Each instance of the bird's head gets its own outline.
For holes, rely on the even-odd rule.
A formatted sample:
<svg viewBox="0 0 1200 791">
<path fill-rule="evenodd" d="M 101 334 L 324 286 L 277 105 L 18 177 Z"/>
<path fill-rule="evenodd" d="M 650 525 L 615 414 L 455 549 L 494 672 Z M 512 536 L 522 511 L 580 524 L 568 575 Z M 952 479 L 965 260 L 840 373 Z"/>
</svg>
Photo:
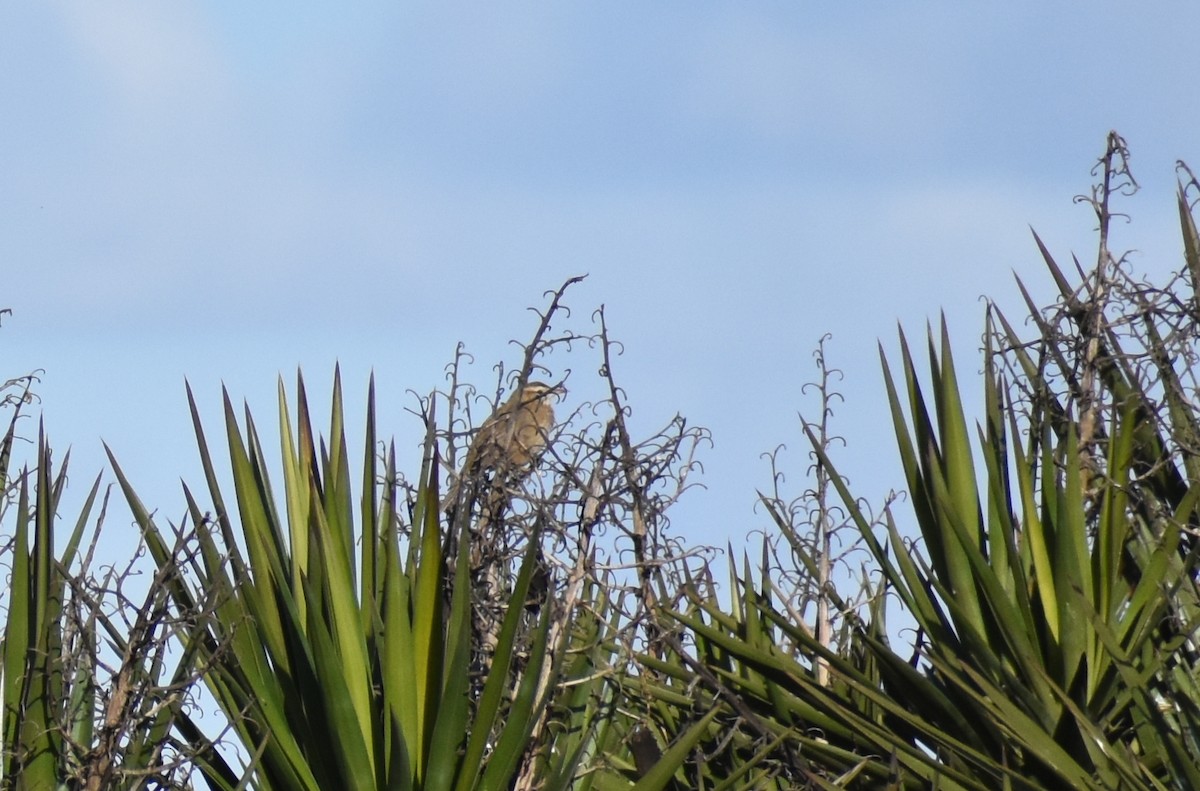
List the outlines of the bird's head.
<svg viewBox="0 0 1200 791">
<path fill-rule="evenodd" d="M 566 395 L 566 388 L 560 384 L 552 386 L 540 381 L 531 381 L 527 382 L 522 392 L 522 401 L 532 401 L 551 396 L 561 398 Z"/>
</svg>

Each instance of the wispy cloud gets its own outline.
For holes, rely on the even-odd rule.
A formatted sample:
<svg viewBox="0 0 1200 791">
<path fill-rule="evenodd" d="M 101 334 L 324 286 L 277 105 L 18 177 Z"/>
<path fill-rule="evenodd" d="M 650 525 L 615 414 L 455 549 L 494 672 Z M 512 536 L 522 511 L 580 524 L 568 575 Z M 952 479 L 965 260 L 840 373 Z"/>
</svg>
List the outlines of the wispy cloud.
<svg viewBox="0 0 1200 791">
<path fill-rule="evenodd" d="M 149 114 L 170 113 L 188 105 L 207 105 L 229 91 L 228 68 L 213 46 L 212 28 L 196 9 L 185 5 L 144 2 L 120 2 L 102 5 L 83 3 L 55 2 L 54 7 L 69 39 L 94 69 L 92 77 L 107 88 L 113 98 L 123 101 L 127 110 Z"/>
</svg>

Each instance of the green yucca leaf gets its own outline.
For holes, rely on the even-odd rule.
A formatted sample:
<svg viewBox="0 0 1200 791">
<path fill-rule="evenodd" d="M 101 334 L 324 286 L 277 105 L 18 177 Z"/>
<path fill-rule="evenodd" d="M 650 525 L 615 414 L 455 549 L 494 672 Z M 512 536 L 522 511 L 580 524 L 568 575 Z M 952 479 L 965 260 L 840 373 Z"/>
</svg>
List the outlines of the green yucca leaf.
<svg viewBox="0 0 1200 791">
<path fill-rule="evenodd" d="M 54 572 L 53 533 L 53 513 L 50 455 L 43 431 L 39 426 L 38 463 L 35 475 L 35 508 L 31 549 L 25 578 L 18 583 L 23 585 L 25 600 L 17 605 L 26 607 L 29 613 L 23 618 L 29 631 L 23 669 L 19 734 L 22 763 L 19 773 L 19 783 L 27 788 L 51 788 L 57 781 L 57 767 L 62 748 L 62 734 L 57 730 L 56 692 L 61 693 L 61 688 L 56 688 L 52 646 L 57 644 L 60 625 L 57 613 L 52 612 L 51 577 Z M 15 555 L 25 554 L 26 546 L 16 538 Z M 14 568 L 14 581 L 18 578 Z"/>
<path fill-rule="evenodd" d="M 63 712 L 69 715 L 68 733 L 77 745 L 89 745 L 93 743 L 95 719 L 96 683 L 95 685 L 96 667 L 80 662 L 73 680 L 64 679 L 62 672 L 53 673 L 51 699 L 61 702 Z M 69 569 L 74 562 L 100 487 L 102 476 L 98 475 L 85 498 L 78 517 L 61 555 L 54 563 L 50 596 L 53 606 L 46 623 L 53 624 L 52 653 L 57 654 L 62 651 L 61 633 L 64 615 L 63 604 L 66 600 Z M 55 494 L 53 499 L 56 510 L 69 459 L 69 452 L 64 458 L 55 481 Z M 79 634 L 79 639 L 92 648 L 95 642 L 92 633 Z M 53 519 L 45 527 L 53 531 Z M 106 494 L 102 512 L 108 507 Z"/>
<path fill-rule="evenodd" d="M 330 729 L 328 742 L 332 755 L 337 761 L 337 766 L 330 765 L 320 754 L 310 754 L 310 761 L 320 768 L 316 774 L 332 778 L 344 788 L 365 791 L 376 788 L 375 770 L 372 764 L 368 732 L 362 730 L 359 723 L 360 715 L 355 706 L 354 677 L 346 673 L 346 664 L 338 653 L 335 635 L 331 634 L 322 618 L 310 609 L 309 624 L 306 636 L 310 642 L 315 661 L 315 674 L 313 691 L 321 695 L 323 705 L 322 722 L 313 722 L 318 727 L 324 726 Z"/>
<path fill-rule="evenodd" d="M 1066 445 L 1057 462 L 1065 466 L 1065 489 L 1058 491 L 1056 522 L 1053 584 L 1058 588 L 1057 598 L 1060 605 L 1060 620 L 1072 624 L 1072 628 L 1064 630 L 1060 644 L 1062 649 L 1064 679 L 1070 684 L 1091 640 L 1086 622 L 1080 623 L 1075 591 L 1092 591 L 1092 586 L 1082 490 L 1084 485 L 1081 473 L 1078 436 L 1072 425 L 1068 432 Z"/>
<path fill-rule="evenodd" d="M 393 760 L 394 771 L 410 781 L 424 772 L 423 752 L 425 741 L 422 735 L 420 708 L 422 698 L 418 693 L 416 645 L 409 611 L 412 595 L 409 578 L 401 562 L 397 537 L 391 532 L 384 542 L 385 561 L 383 573 L 385 580 L 381 619 L 383 625 L 382 654 L 381 661 L 384 695 L 388 705 L 387 719 L 396 733 Z M 414 541 L 420 538 L 414 534 Z"/>
<path fill-rule="evenodd" d="M 533 578 L 540 537 L 536 532 L 530 540 L 509 601 L 497 640 L 497 644 L 475 717 L 474 729 L 468 743 L 462 767 L 467 771 L 458 778 L 457 791 L 465 791 L 474 785 L 472 766 L 484 767 L 484 753 L 500 722 L 500 709 L 515 648 L 515 639 L 529 591 L 529 583 Z M 509 724 L 504 731 L 513 731 L 524 724 L 532 725 L 528 711 L 520 712 L 515 709 L 506 715 Z M 534 645 L 532 660 L 540 661 L 545 652 L 545 628 L 539 628 L 539 636 L 543 645 Z M 459 568 L 464 592 L 466 591 L 467 573 L 466 553 L 460 552 Z M 499 758 L 501 762 L 514 765 L 517 756 L 511 755 L 512 746 L 504 745 L 508 753 Z M 490 787 L 494 779 L 484 778 L 486 783 L 480 787 Z M 536 670 L 528 669 L 525 677 L 536 676 Z M 497 754 L 504 742 L 496 744 Z M 463 624 L 463 629 L 469 628 L 469 624 Z M 467 644 L 463 642 L 463 654 Z"/>
<path fill-rule="evenodd" d="M 516 645 L 517 630 L 524 613 L 524 605 L 528 598 L 530 584 L 538 562 L 540 533 L 535 531 L 531 536 L 500 630 L 467 749 L 464 769 L 469 772 L 477 762 L 482 766 L 481 760 L 487 742 L 500 724 L 500 705 L 506 689 Z M 508 713 L 488 767 L 481 780 L 480 789 L 498 788 L 500 779 L 507 777 L 515 766 L 526 739 L 522 735 L 531 727 L 535 703 L 534 698 L 542 661 L 545 655 L 549 608 L 543 608 L 542 617 L 529 652 L 528 663 L 516 696 Z M 461 776 L 457 787 L 458 791 L 465 791 L 473 786 L 475 777 Z"/>
<path fill-rule="evenodd" d="M 740 791 L 744 789 L 769 787 L 766 783 L 767 778 L 760 773 L 756 773 L 755 769 L 780 748 L 788 737 L 793 735 L 789 732 L 784 732 L 771 741 L 764 745 L 742 765 L 735 768 L 733 772 L 722 779 L 712 787 L 712 791 Z"/>
<path fill-rule="evenodd" d="M 897 557 L 902 567 L 897 569 L 890 554 L 875 538 L 870 525 L 862 514 L 855 499 L 839 476 L 833 474 L 830 478 L 843 502 L 847 503 L 857 528 L 884 575 L 895 587 L 896 593 L 922 626 L 939 640 L 950 639 L 950 633 L 943 633 L 945 620 L 939 613 L 940 607 L 927 593 L 913 567 L 905 567 L 903 558 Z M 932 495 L 920 470 L 916 448 L 907 430 L 903 410 L 886 356 L 880 346 L 881 364 L 899 450 L 911 499 L 919 524 L 930 524 L 934 518 Z M 940 549 L 940 536 L 934 533 L 925 540 L 936 543 L 939 548 L 931 550 L 931 561 L 944 570 L 944 554 Z M 828 469 L 834 469 L 831 461 L 815 436 L 810 433 L 809 438 L 820 462 Z M 921 403 L 919 391 L 914 397 Z"/>
<path fill-rule="evenodd" d="M 29 658 L 32 630 L 36 621 L 35 602 L 32 587 L 33 574 L 27 549 L 29 540 L 29 496 L 27 475 L 21 479 L 14 537 L 14 551 L 10 587 L 9 611 L 5 626 L 4 653 L 4 680 L 3 711 L 5 756 L 5 776 L 13 778 L 23 757 L 21 733 L 22 729 L 26 667 Z"/>
<path fill-rule="evenodd" d="M 329 445 L 329 458 L 324 467 L 326 496 L 323 501 L 326 507 L 325 517 L 328 522 L 329 535 L 342 542 L 342 553 L 347 558 L 353 557 L 355 541 L 353 515 L 354 499 L 351 492 L 349 462 L 347 450 L 343 414 L 343 402 L 340 366 L 335 364 L 330 423 Z M 351 582 L 358 582 L 354 579 L 355 569 L 350 565 Z M 370 529 L 364 524 L 364 530 Z"/>
<path fill-rule="evenodd" d="M 1131 531 L 1128 509 L 1129 505 L 1128 488 L 1131 470 L 1135 415 L 1132 405 L 1126 405 L 1123 417 L 1111 430 L 1106 474 L 1111 485 L 1103 487 L 1095 547 L 1093 555 L 1096 582 L 1095 605 L 1106 622 L 1118 616 L 1117 608 L 1122 604 L 1121 588 L 1125 585 L 1121 573 L 1121 559 Z"/>
<path fill-rule="evenodd" d="M 7 429 L 3 437 L 0 441 L 0 484 L 3 484 L 3 491 L 7 494 L 10 484 L 9 467 L 11 460 L 12 450 L 16 437 L 16 429 L 21 413 L 20 404 L 24 402 L 23 398 L 14 409 Z"/>
<path fill-rule="evenodd" d="M 571 681 L 564 694 L 552 703 L 547 725 L 548 738 L 539 759 L 547 791 L 564 791 L 568 788 L 589 789 L 595 772 L 575 778 L 583 764 L 596 760 L 614 726 L 613 710 L 617 699 L 612 674 L 607 670 L 613 662 L 615 648 L 603 646 L 599 640 L 606 630 L 615 632 L 619 624 L 619 615 L 613 607 L 607 623 L 600 620 L 609 609 L 603 590 L 593 584 L 585 587 L 581 598 L 592 606 L 577 623 L 574 639 L 564 645 L 564 655 L 555 660 L 566 662 L 562 677 Z"/>
<path fill-rule="evenodd" d="M 471 742 L 467 740 L 468 723 L 474 735 L 481 736 L 492 731 L 492 716 L 481 705 L 472 723 L 469 710 L 471 645 L 469 554 L 467 550 L 469 535 L 465 527 L 460 535 L 451 595 L 450 616 L 445 626 L 445 671 L 440 680 L 442 685 L 430 693 L 442 702 L 435 714 L 430 741 L 430 759 L 424 787 L 430 791 L 441 791 L 451 788 L 456 780 L 473 782 L 479 779 L 483 764 L 482 738 L 478 754 L 472 754 Z M 493 665 L 492 672 L 498 675 L 504 672 Z"/>
<path fill-rule="evenodd" d="M 286 391 L 281 377 L 277 382 L 281 452 L 289 530 L 290 572 L 293 584 L 307 574 L 309 569 L 311 522 L 311 505 L 312 488 L 308 479 L 312 464 L 312 444 L 311 431 L 308 427 L 306 402 L 301 396 L 301 409 L 298 419 L 301 441 L 298 449 L 292 431 Z M 293 589 L 299 617 L 306 619 L 309 603 L 302 590 Z M 297 390 L 302 393 L 302 382 L 298 376 Z"/>
<path fill-rule="evenodd" d="M 546 644 L 550 623 L 549 608 L 543 608 L 541 620 L 533 635 L 529 650 L 530 654 L 505 724 L 479 785 L 480 791 L 496 791 L 508 787 L 526 748 L 535 722 L 545 702 L 544 694 L 541 688 L 541 671 L 546 658 Z M 510 610 L 516 609 L 521 605 L 514 599 L 510 606 Z M 503 636 L 499 642 L 500 650 L 506 647 L 507 643 Z"/>
<path fill-rule="evenodd" d="M 365 632 L 356 598 L 358 593 L 351 567 L 353 560 L 345 555 L 345 546 L 323 520 L 324 516 L 322 510 L 314 509 L 311 515 L 316 546 L 320 555 L 320 564 L 327 572 L 327 605 L 332 626 L 332 637 L 337 659 L 336 672 L 344 681 L 355 718 L 352 722 L 337 721 L 339 728 L 357 728 L 365 743 L 370 743 L 373 729 L 371 693 L 372 687 L 372 674 L 366 651 Z M 310 612 L 309 624 L 317 623 Z M 374 766 L 370 775 L 374 776 Z"/>
<path fill-rule="evenodd" d="M 375 407 L 375 380 L 373 372 L 369 378 L 367 401 L 360 502 L 361 546 L 360 566 L 361 576 L 360 602 L 365 613 L 378 613 L 379 573 L 377 554 L 380 535 L 379 503 L 375 496 L 378 476 L 377 471 L 378 450 L 376 436 Z M 363 618 L 364 637 L 370 638 L 374 632 L 369 618 Z"/>
<path fill-rule="evenodd" d="M 962 536 L 963 547 L 983 548 L 985 540 L 977 490 L 974 458 L 951 351 L 949 332 L 944 317 L 941 323 L 940 363 L 933 345 L 933 337 L 929 338 L 929 363 L 937 386 L 935 398 L 944 469 L 943 476 L 954 523 L 970 531 Z M 974 585 L 962 584 L 962 591 L 974 591 Z M 972 598 L 968 607 L 974 612 L 977 607 Z M 977 625 L 983 626 L 982 615 L 977 615 Z"/>
<path fill-rule="evenodd" d="M 413 656 L 417 750 L 414 755 L 416 776 L 423 781 L 426 773 L 443 683 L 444 658 L 442 589 L 444 577 L 444 565 L 438 520 L 436 497 L 427 486 L 418 496 L 414 524 L 420 525 L 420 553 L 412 595 L 412 622 Z M 430 475 L 436 475 L 436 465 L 430 465 Z"/>
<path fill-rule="evenodd" d="M 281 565 L 280 544 L 264 501 L 266 493 L 259 488 L 260 479 L 243 442 L 228 393 L 223 390 L 226 431 L 236 497 L 248 558 L 248 574 L 239 587 L 269 654 L 281 662 L 287 654 L 282 621 L 285 616 L 277 604 L 286 601 L 288 610 L 295 606 L 293 597 L 284 584 L 286 577 Z"/>
<path fill-rule="evenodd" d="M 1189 274 L 1192 288 L 1193 303 L 1200 314 L 1200 237 L 1193 217 L 1184 186 L 1180 183 L 1177 193 L 1177 203 L 1184 246 L 1185 263 Z"/>
</svg>

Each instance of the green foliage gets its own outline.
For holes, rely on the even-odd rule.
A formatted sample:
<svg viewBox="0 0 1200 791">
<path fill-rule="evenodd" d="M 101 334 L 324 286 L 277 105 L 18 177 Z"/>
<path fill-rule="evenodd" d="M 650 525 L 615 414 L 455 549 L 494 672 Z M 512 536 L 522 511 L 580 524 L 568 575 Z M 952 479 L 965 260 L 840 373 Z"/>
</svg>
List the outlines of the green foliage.
<svg viewBox="0 0 1200 791">
<path fill-rule="evenodd" d="M 161 631 L 165 621 L 148 617 L 160 601 L 152 593 L 137 607 L 128 599 L 127 578 L 110 571 L 103 582 L 92 579 L 88 569 L 108 501 L 104 496 L 93 534 L 93 545 L 81 554 L 81 544 L 100 492 L 100 477 L 90 487 L 60 555 L 55 548 L 57 518 L 67 479 L 68 459 L 56 468 L 44 433 L 39 430 L 35 468 L 23 470 L 11 485 L 15 500 L 5 502 L 4 515 L 12 517 L 11 563 L 0 657 L 0 733 L 4 734 L 0 762 L 0 787 L 16 789 L 121 789 L 142 787 L 152 777 L 163 787 L 174 787 L 188 772 L 176 762 L 181 754 L 197 755 L 210 747 L 189 722 L 177 683 L 191 677 L 186 661 L 170 675 L 162 650 L 166 643 Z M 0 447 L 0 478 L 10 482 L 9 468 L 20 410 L 18 405 Z M 190 729 L 197 739 L 190 747 L 174 739 L 172 731 Z"/>
<path fill-rule="evenodd" d="M 95 668 L 82 668 L 82 678 L 65 674 L 62 652 L 64 621 L 62 606 L 66 581 L 54 553 L 54 515 L 65 478 L 66 463 L 55 476 L 48 447 L 40 431 L 32 494 L 28 471 L 20 476 L 13 539 L 13 562 L 3 646 L 3 776 L 17 788 L 53 788 L 65 781 L 71 756 L 61 727 L 70 722 L 70 732 L 86 744 L 91 739 Z M 64 565 L 70 564 L 100 484 L 96 481 L 62 558 Z M 8 481 L 7 463 L 11 456 L 17 418 L 15 413 L 0 449 L 6 468 L 0 471 Z"/>
<path fill-rule="evenodd" d="M 662 512 L 682 492 L 698 434 L 678 419 L 641 446 L 630 440 L 601 310 L 599 335 L 546 336 L 567 284 L 555 293 L 522 367 L 522 383 L 547 349 L 584 340 L 601 352 L 612 414 L 571 435 L 541 498 L 512 509 L 516 481 L 532 475 L 533 458 L 513 477 L 463 464 L 457 476 L 476 474 L 445 525 L 439 498 L 439 441 L 454 449 L 462 418 L 439 430 L 430 405 L 424 455 L 415 487 L 401 487 L 394 446 L 379 452 L 373 381 L 367 397 L 362 466 L 352 474 L 340 378 L 335 375 L 328 436 L 314 432 L 302 379 L 294 415 L 279 384 L 280 464 L 271 466 L 248 408 L 240 421 L 226 393 L 223 418 L 233 496 L 227 497 L 190 388 L 188 394 L 210 507 L 185 486 L 187 525 L 162 531 L 111 453 L 110 459 L 156 570 L 143 604 L 135 606 L 122 574 L 95 581 L 80 547 L 101 487 L 93 484 L 59 554 L 54 530 L 67 477 L 40 432 L 34 469 L 9 476 L 18 408 L 0 445 L 0 521 L 12 525 L 11 577 L 0 654 L 0 787 L 17 789 L 190 787 L 193 767 L 213 789 L 342 789 L 659 791 L 685 789 L 1165 789 L 1200 788 L 1200 657 L 1193 635 L 1200 623 L 1200 375 L 1184 363 L 1200 358 L 1200 240 L 1188 198 L 1200 185 L 1191 177 L 1178 193 L 1185 263 L 1176 279 L 1190 294 L 1139 284 L 1108 251 L 1109 199 L 1132 186 L 1123 140 L 1112 134 L 1090 199 L 1100 224 L 1098 264 L 1077 286 L 1035 236 L 1061 300 L 1042 312 L 1023 289 L 1037 337 L 1025 341 L 1000 310 L 988 309 L 981 380 L 982 415 L 972 427 L 945 322 L 919 355 L 901 332 L 898 358 L 880 354 L 908 505 L 872 516 L 835 470 L 824 419 L 806 427 L 818 468 L 816 537 L 804 535 L 778 497 L 762 499 L 779 532 L 757 562 L 729 557 L 730 601 L 719 599 L 710 569 L 664 539 Z M 870 566 L 857 598 L 836 590 L 831 579 L 828 489 L 835 492 Z M 190 688 L 203 679 L 247 763 L 236 767 L 183 711 Z M 607 528 L 630 565 L 608 564 L 591 539 Z M 573 542 L 550 584 L 542 552 Z M 897 608 L 914 638 L 894 646 Z M 489 559 L 474 555 L 486 527 L 492 531 Z M 780 574 L 780 556 L 796 559 L 788 578 Z M 653 488 L 666 480 L 676 489 L 656 499 Z M 802 613 L 819 599 L 815 626 Z M 456 369 L 448 404 L 458 404 Z"/>
<path fill-rule="evenodd" d="M 737 594 L 731 612 L 696 587 L 691 608 L 672 614 L 694 641 L 694 649 L 677 652 L 676 665 L 694 656 L 711 674 L 712 705 L 724 705 L 737 733 L 705 743 L 726 777 L 747 761 L 748 749 L 737 750 L 738 733 L 763 747 L 775 733 L 782 744 L 766 761 L 799 786 L 865 788 L 1162 789 L 1200 786 L 1200 658 L 1192 640 L 1200 610 L 1194 537 L 1200 486 L 1192 438 L 1197 435 L 1197 410 L 1174 368 L 1151 306 L 1177 302 L 1143 292 L 1133 300 L 1144 357 L 1122 352 L 1119 321 L 1105 318 L 1103 298 L 1118 288 L 1102 230 L 1100 263 L 1085 304 L 1045 249 L 1042 254 L 1062 293 L 1067 332 L 1035 313 L 1041 336 L 1035 344 L 1021 342 L 1001 313 L 989 328 L 983 374 L 984 418 L 971 437 L 946 328 L 929 338 L 927 385 L 902 334 L 898 374 L 883 360 L 889 406 L 919 542 L 906 539 L 889 508 L 877 526 L 834 470 L 824 445 L 810 432 L 814 454 L 830 475 L 879 573 L 869 611 L 856 613 L 830 593 L 851 627 L 839 646 L 825 644 L 793 616 L 787 592 L 775 588 L 765 559 L 759 571 L 730 569 Z M 907 657 L 890 644 L 882 605 L 892 596 L 917 626 L 916 645 Z M 1124 168 L 1123 143 L 1113 136 L 1094 204 L 1106 232 L 1109 195 Z M 1181 189 L 1180 206 L 1189 272 L 1200 270 L 1196 230 Z M 819 561 L 776 509 L 772 512 L 792 550 L 811 571 Z M 1173 322 L 1174 343 L 1196 341 L 1195 317 Z M 1022 382 L 1015 388 L 1000 364 L 1010 358 Z M 829 683 L 819 681 L 818 664 L 830 668 Z"/>
<path fill-rule="evenodd" d="M 360 496 L 354 496 L 345 436 L 340 380 L 335 382 L 328 446 L 312 432 L 303 380 L 298 383 L 299 405 L 295 432 L 281 384 L 279 413 L 285 506 L 277 502 L 252 416 L 246 411 L 244 435 L 226 395 L 225 409 L 237 522 L 226 504 L 194 402 L 191 407 L 215 516 L 208 517 L 187 490 L 191 519 L 200 526 L 201 561 L 191 568 L 191 581 L 176 580 L 171 595 L 184 604 L 216 591 L 220 617 L 188 628 L 183 641 L 208 671 L 205 679 L 248 754 L 253 756 L 252 786 L 264 789 L 506 789 L 534 763 L 550 788 L 568 788 L 605 740 L 613 702 L 607 667 L 616 648 L 604 641 L 611 626 L 604 592 L 592 586 L 583 590 L 584 618 L 575 621 L 561 651 L 549 651 L 549 608 L 532 624 L 524 620 L 538 542 L 535 534 L 517 571 L 490 670 L 476 698 L 471 683 L 471 597 L 468 550 L 469 532 L 446 537 L 440 527 L 432 432 L 415 497 L 411 534 L 401 534 L 394 447 L 377 468 L 373 383 L 368 401 Z M 114 460 L 118 476 L 157 563 L 171 563 L 162 534 Z M 533 730 L 547 705 L 556 712 L 553 724 L 536 739 Z M 231 773 L 212 772 L 222 787 L 233 787 Z"/>
</svg>

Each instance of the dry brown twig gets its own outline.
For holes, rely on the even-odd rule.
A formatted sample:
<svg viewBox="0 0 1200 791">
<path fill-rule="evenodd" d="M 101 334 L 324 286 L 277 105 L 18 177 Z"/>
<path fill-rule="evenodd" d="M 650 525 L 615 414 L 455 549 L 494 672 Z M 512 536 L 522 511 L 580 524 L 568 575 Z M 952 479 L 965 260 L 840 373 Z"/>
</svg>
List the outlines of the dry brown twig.
<svg viewBox="0 0 1200 791">
<path fill-rule="evenodd" d="M 106 566 L 98 576 L 92 572 L 108 503 L 106 492 L 99 517 L 77 571 L 58 567 L 66 581 L 64 606 L 63 677 L 96 693 L 97 709 L 92 712 L 78 708 L 92 698 L 79 686 L 71 697 L 75 704 L 61 709 L 58 729 L 70 753 L 68 775 L 77 788 L 89 790 L 127 786 L 136 779 L 145 788 L 188 789 L 197 763 L 206 759 L 216 742 L 187 743 L 174 729 L 178 719 L 194 707 L 195 690 L 207 667 L 189 667 L 178 655 L 178 636 L 196 622 L 215 617 L 219 603 L 212 594 L 183 610 L 174 605 L 168 593 L 174 581 L 196 557 L 196 530 L 175 530 L 175 541 L 170 550 L 173 561 L 159 569 L 143 588 L 140 566 L 144 545 L 122 567 Z M 95 720 L 93 739 L 86 743 L 75 742 L 76 724 L 82 717 Z M 234 726 L 228 722 L 218 740 Z"/>
<path fill-rule="evenodd" d="M 576 638 L 574 623 L 591 605 L 584 589 L 600 589 L 613 604 L 623 606 L 622 633 L 616 636 L 629 656 L 640 647 L 659 644 L 661 629 L 654 614 L 658 604 L 673 605 L 683 584 L 682 564 L 707 548 L 686 549 L 668 535 L 667 511 L 693 483 L 693 473 L 699 470 L 696 452 L 708 433 L 677 417 L 645 439 L 637 440 L 627 421 L 631 413 L 612 370 L 622 346 L 610 337 L 602 307 L 593 314 L 594 328 L 586 332 L 572 329 L 566 295 L 583 278 L 572 278 L 547 295 L 548 307 L 535 313 L 538 320 L 530 342 L 523 344 L 520 363 L 510 371 L 498 365 L 494 398 L 489 399 L 489 415 L 532 381 L 569 386 L 575 406 L 556 404 L 556 425 L 544 432 L 545 445 L 533 469 L 505 469 L 503 464 L 470 465 L 470 447 L 481 430 L 470 424 L 475 391 L 468 383 L 464 365 L 470 358 L 460 345 L 447 374 L 450 390 L 434 397 L 448 405 L 442 412 L 453 416 L 448 429 L 439 430 L 443 458 L 458 464 L 447 471 L 458 480 L 459 491 L 449 503 L 449 536 L 467 535 L 471 543 L 478 681 L 487 667 L 490 637 L 502 619 L 520 561 L 536 536 L 543 559 L 544 591 L 528 603 L 530 632 L 541 609 L 548 608 L 551 661 L 543 667 L 538 688 L 546 695 L 560 682 L 557 675 Z M 573 362 L 580 353 L 596 353 L 598 378 L 583 380 L 558 358 L 566 356 Z M 433 411 L 433 402 L 422 402 L 421 411 L 426 420 Z M 545 716 L 533 725 L 535 736 L 545 732 Z"/>
</svg>

